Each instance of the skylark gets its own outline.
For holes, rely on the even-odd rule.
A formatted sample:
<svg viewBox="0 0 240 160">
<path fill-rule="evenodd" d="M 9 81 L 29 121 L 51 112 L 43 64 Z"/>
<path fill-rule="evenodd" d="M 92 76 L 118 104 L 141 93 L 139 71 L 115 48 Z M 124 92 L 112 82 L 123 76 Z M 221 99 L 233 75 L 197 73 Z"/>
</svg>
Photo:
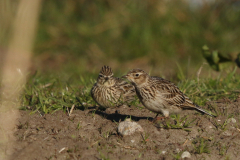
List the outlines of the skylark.
<svg viewBox="0 0 240 160">
<path fill-rule="evenodd" d="M 175 84 L 169 81 L 159 77 L 153 76 L 148 75 L 146 72 L 140 69 L 133 69 L 126 74 L 128 75 L 123 76 L 123 78 L 127 78 L 135 87 L 137 95 L 143 105 L 148 109 L 153 112 L 157 113 L 156 118 L 160 112 L 161 113 L 166 117 L 169 117 L 169 114 L 173 113 L 177 113 L 183 109 L 194 109 L 198 111 L 202 112 L 211 116 L 213 116 L 213 115 L 204 110 L 197 105 L 192 102 L 187 96 L 185 96 Z"/>
<path fill-rule="evenodd" d="M 125 103 L 128 103 L 134 100 L 136 94 L 134 86 L 126 82 L 122 79 L 114 77 L 113 78 L 113 73 L 111 68 L 108 66 L 103 66 L 99 74 L 97 81 L 91 90 L 91 95 L 94 100 L 101 106 L 106 108 L 109 107 L 114 107 L 122 105 Z"/>
</svg>

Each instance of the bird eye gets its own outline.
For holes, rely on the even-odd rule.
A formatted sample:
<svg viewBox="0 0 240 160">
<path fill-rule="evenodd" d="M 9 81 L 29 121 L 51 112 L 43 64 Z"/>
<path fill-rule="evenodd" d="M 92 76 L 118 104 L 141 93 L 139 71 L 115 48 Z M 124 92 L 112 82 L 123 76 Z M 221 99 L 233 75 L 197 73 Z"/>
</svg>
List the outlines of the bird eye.
<svg viewBox="0 0 240 160">
<path fill-rule="evenodd" d="M 99 75 L 99 77 L 104 77 L 101 75 Z"/>
<path fill-rule="evenodd" d="M 138 75 L 140 74 L 135 74 L 136 77 L 140 76 Z"/>
</svg>

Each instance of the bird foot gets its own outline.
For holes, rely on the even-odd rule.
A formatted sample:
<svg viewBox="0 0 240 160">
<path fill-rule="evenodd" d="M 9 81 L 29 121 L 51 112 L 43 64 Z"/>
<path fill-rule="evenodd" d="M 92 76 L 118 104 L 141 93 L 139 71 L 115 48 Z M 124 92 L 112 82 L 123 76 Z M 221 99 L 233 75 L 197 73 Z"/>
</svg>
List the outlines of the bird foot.
<svg viewBox="0 0 240 160">
<path fill-rule="evenodd" d="M 162 120 L 166 118 L 167 117 L 156 117 L 150 122 L 153 123 L 154 123 L 160 120 Z"/>
</svg>

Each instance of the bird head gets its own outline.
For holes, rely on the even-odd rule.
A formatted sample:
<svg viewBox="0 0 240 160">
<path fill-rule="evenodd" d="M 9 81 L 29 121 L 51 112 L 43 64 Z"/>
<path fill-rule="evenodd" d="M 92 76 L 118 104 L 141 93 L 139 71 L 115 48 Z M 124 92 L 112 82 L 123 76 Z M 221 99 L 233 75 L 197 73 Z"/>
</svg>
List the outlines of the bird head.
<svg viewBox="0 0 240 160">
<path fill-rule="evenodd" d="M 144 70 L 138 69 L 132 69 L 134 70 L 130 70 L 126 75 L 122 76 L 122 78 L 126 78 L 127 79 L 134 85 L 138 87 L 139 87 L 144 84 L 148 81 L 149 76 Z"/>
<path fill-rule="evenodd" d="M 98 77 L 97 82 L 97 83 L 101 85 L 110 86 L 114 85 L 114 79 L 112 69 L 108 66 L 106 66 L 104 65 L 101 70 Z"/>
</svg>

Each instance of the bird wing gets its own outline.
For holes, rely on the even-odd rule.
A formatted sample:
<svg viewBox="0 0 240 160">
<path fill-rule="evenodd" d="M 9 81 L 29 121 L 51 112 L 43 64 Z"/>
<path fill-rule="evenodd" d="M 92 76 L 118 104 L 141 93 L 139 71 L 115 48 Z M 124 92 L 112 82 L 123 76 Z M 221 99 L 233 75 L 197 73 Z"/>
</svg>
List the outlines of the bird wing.
<svg viewBox="0 0 240 160">
<path fill-rule="evenodd" d="M 177 86 L 173 83 L 169 81 L 159 77 L 152 77 L 153 84 L 156 86 L 158 93 L 164 101 L 166 104 L 171 105 L 181 106 L 182 105 L 185 103 L 185 97 L 184 95 Z"/>
<path fill-rule="evenodd" d="M 153 77 L 152 79 L 155 83 L 158 89 L 159 93 L 158 93 L 164 101 L 163 103 L 165 103 L 164 105 L 168 104 L 178 106 L 183 109 L 195 109 L 199 111 L 209 115 L 210 116 L 215 117 L 215 116 L 209 113 L 203 109 L 199 106 L 195 104 L 186 96 L 185 96 L 175 84 L 169 81 L 162 78 L 157 77 Z"/>
<path fill-rule="evenodd" d="M 118 89 L 121 93 L 123 97 L 124 101 L 131 101 L 135 99 L 136 92 L 135 91 L 135 87 L 132 85 L 128 83 L 122 79 L 118 78 L 116 78 L 117 82 L 116 85 Z"/>
</svg>

